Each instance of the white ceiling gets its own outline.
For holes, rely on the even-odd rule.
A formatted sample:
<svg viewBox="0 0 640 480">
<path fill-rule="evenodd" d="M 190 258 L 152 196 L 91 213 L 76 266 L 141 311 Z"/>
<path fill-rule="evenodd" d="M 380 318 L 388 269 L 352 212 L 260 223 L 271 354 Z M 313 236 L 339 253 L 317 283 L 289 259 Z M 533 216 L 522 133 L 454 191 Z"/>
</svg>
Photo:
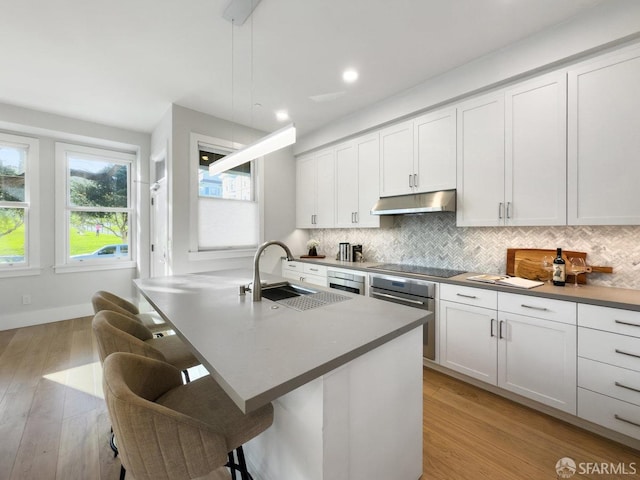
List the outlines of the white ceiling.
<svg viewBox="0 0 640 480">
<path fill-rule="evenodd" d="M 420 83 L 436 75 L 568 19 L 606 0 L 262 0 L 246 24 L 232 28 L 221 15 L 229 0 L 0 0 L 0 102 L 6 103 L 150 133 L 173 103 L 271 132 L 280 126 L 273 116 L 276 109 L 287 109 L 302 135 L 357 110 Z M 340 75 L 347 66 L 358 69 L 361 78 L 353 85 L 344 85 Z M 309 96 L 346 92 L 331 101 L 316 103 Z M 236 48 L 231 56 L 232 39 Z"/>
</svg>

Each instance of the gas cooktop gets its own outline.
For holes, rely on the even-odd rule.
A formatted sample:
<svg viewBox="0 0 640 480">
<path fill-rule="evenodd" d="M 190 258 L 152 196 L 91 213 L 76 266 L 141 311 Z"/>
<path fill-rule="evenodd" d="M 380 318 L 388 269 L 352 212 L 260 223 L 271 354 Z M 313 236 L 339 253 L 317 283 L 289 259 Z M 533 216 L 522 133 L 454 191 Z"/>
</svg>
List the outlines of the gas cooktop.
<svg viewBox="0 0 640 480">
<path fill-rule="evenodd" d="M 467 272 L 460 270 L 444 269 L 440 268 L 420 266 L 407 264 L 397 264 L 389 263 L 375 266 L 368 268 L 376 270 L 404 273 L 444 278 L 448 278 Z"/>
</svg>

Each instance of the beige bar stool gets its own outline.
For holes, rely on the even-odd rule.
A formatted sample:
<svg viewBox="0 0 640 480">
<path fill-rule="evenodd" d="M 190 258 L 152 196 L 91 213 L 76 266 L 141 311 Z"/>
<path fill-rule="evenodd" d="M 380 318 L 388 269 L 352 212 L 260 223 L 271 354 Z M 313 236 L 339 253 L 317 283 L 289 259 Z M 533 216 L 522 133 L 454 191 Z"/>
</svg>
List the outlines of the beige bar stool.
<svg viewBox="0 0 640 480">
<path fill-rule="evenodd" d="M 96 292 L 91 299 L 94 311 L 97 315 L 98 311 L 109 310 L 120 313 L 140 322 L 155 334 L 162 337 L 162 332 L 172 329 L 156 312 L 140 313 L 139 309 L 132 303 L 110 292 L 101 290 Z"/>
<path fill-rule="evenodd" d="M 179 371 L 167 363 L 129 353 L 115 353 L 108 356 L 104 363 L 104 374 L 103 383 L 106 403 L 115 432 L 120 441 L 122 463 L 121 480 L 127 470 L 138 480 L 177 479 L 191 479 L 199 477 L 213 470 L 222 474 L 219 467 L 225 464 L 221 451 L 231 460 L 234 448 L 239 450 L 240 465 L 235 465 L 232 460 L 228 464 L 235 480 L 235 470 L 240 469 L 243 480 L 250 479 L 241 449 L 243 444 L 269 428 L 273 421 L 273 406 L 268 404 L 249 414 L 243 414 L 211 376 L 205 376 L 187 384 L 182 384 Z"/>
<path fill-rule="evenodd" d="M 109 354 L 116 352 L 129 352 L 163 361 L 170 364 L 184 373 L 186 382 L 190 381 L 187 369 L 200 364 L 198 360 L 191 351 L 178 336 L 172 335 L 161 337 L 154 337 L 150 330 L 140 323 L 123 314 L 108 310 L 102 310 L 95 315 L 92 321 L 92 327 L 97 340 L 100 358 L 103 362 Z"/>
</svg>

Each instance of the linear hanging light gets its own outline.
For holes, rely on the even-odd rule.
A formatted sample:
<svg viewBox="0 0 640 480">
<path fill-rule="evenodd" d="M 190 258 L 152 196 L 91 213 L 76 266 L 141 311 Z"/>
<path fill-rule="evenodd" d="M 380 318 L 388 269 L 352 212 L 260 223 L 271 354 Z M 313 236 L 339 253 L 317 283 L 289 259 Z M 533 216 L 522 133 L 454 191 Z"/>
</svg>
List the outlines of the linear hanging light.
<svg viewBox="0 0 640 480">
<path fill-rule="evenodd" d="M 266 136 L 257 141 L 214 162 L 209 167 L 209 174 L 212 175 L 218 174 L 263 156 L 274 152 L 295 143 L 296 139 L 296 129 L 293 123 Z"/>
</svg>

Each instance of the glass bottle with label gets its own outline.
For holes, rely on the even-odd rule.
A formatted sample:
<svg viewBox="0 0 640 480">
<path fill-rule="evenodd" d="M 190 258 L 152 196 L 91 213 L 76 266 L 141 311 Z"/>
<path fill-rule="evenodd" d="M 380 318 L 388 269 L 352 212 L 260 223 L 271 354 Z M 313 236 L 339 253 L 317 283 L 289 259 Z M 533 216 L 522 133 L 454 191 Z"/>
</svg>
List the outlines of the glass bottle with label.
<svg viewBox="0 0 640 480">
<path fill-rule="evenodd" d="M 557 248 L 557 255 L 553 262 L 553 267 L 552 278 L 554 286 L 565 286 L 566 276 L 566 265 L 564 260 L 562 257 L 562 248 Z"/>
</svg>

